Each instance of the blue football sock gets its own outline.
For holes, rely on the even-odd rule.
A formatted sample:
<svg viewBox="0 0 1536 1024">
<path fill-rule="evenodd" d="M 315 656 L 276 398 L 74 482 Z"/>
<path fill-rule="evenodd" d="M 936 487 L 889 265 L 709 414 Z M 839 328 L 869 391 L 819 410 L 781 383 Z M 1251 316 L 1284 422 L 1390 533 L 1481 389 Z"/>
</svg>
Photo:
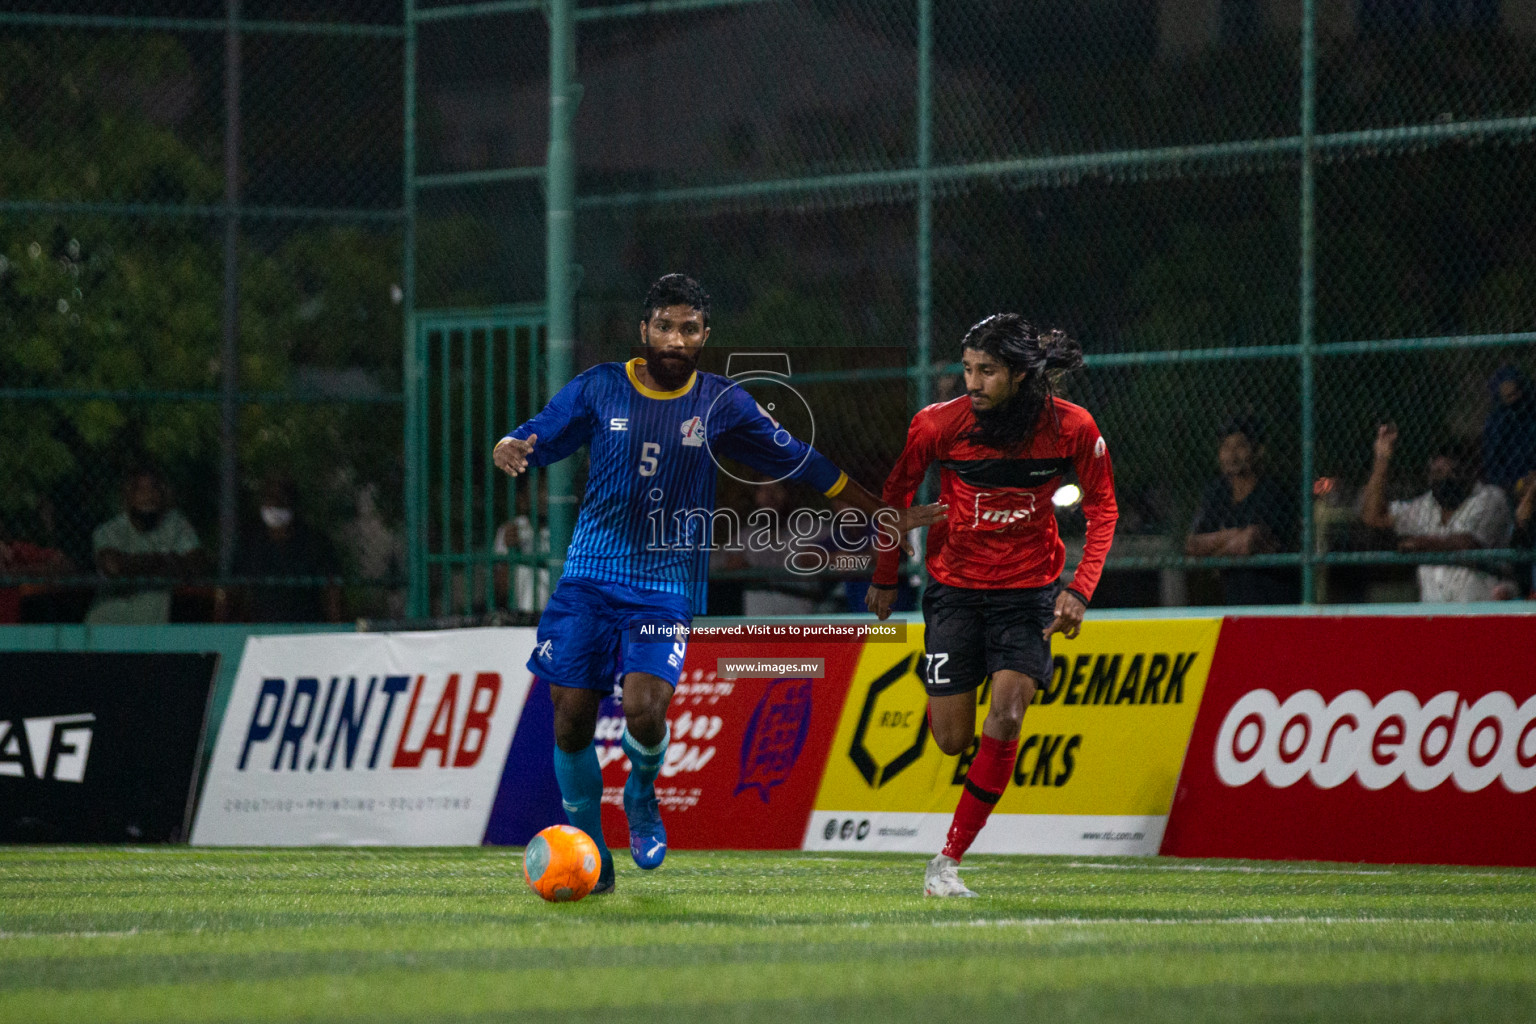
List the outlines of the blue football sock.
<svg viewBox="0 0 1536 1024">
<path fill-rule="evenodd" d="M 621 744 L 631 763 L 631 772 L 630 779 L 642 790 L 652 787 L 664 762 L 670 736 L 670 723 L 667 723 L 666 730 L 661 740 L 655 746 L 645 746 L 635 739 L 626 724 Z"/>
<path fill-rule="evenodd" d="M 555 745 L 553 761 L 564 809 L 571 824 L 587 833 L 597 845 L 605 860 L 610 859 L 603 838 L 601 823 L 601 805 L 603 782 L 595 747 L 591 743 L 576 753 L 567 753 Z"/>
</svg>

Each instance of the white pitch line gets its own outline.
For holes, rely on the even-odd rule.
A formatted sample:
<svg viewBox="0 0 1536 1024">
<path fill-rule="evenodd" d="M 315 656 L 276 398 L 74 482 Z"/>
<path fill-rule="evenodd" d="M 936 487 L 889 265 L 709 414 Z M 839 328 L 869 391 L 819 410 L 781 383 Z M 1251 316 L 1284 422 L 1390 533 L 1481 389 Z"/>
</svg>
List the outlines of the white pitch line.
<svg viewBox="0 0 1536 1024">
<path fill-rule="evenodd" d="M 1285 917 L 1252 916 L 1248 917 L 1202 918 L 1087 918 L 1081 917 L 978 919 L 964 921 L 931 921 L 933 927 L 1018 927 L 1124 925 L 1174 926 L 1179 925 L 1270 925 L 1314 924 L 1329 925 L 1352 924 L 1453 924 L 1476 923 L 1513 923 L 1504 921 L 1467 920 L 1443 918 L 1386 917 Z"/>
<path fill-rule="evenodd" d="M 123 931 L 84 931 L 62 932 L 14 932 L 0 931 L 0 940 L 13 939 L 57 938 L 106 938 L 133 937 L 148 933 L 136 928 Z"/>
<path fill-rule="evenodd" d="M 1389 869 L 1323 869 L 1230 865 L 1105 863 L 1101 862 L 1067 862 L 1060 866 L 1077 868 L 1131 871 L 1198 872 L 1268 874 L 1377 876 L 1422 877 L 1423 871 L 1405 872 Z M 1520 878 L 1520 868 L 1513 868 L 1503 872 L 1454 870 L 1455 866 L 1437 865 L 1403 865 L 1418 869 L 1442 867 L 1450 878 Z"/>
<path fill-rule="evenodd" d="M 1302 868 L 1207 865 L 1192 864 L 1188 865 L 1128 864 L 1091 862 L 1066 862 L 1065 867 L 1105 870 L 1232 873 L 1303 875 L 1385 876 L 1398 873 L 1391 870 L 1340 869 L 1316 869 Z"/>
</svg>

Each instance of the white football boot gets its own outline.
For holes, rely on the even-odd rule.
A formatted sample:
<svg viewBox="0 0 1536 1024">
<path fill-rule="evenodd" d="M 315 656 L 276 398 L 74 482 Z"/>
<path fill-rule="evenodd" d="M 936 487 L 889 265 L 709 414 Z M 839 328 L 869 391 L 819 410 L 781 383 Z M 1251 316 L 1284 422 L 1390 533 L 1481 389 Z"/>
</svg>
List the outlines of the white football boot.
<svg viewBox="0 0 1536 1024">
<path fill-rule="evenodd" d="M 977 893 L 969 889 L 960 878 L 957 871 L 958 862 L 940 853 L 926 865 L 924 888 L 925 895 L 939 897 L 976 897 Z"/>
</svg>

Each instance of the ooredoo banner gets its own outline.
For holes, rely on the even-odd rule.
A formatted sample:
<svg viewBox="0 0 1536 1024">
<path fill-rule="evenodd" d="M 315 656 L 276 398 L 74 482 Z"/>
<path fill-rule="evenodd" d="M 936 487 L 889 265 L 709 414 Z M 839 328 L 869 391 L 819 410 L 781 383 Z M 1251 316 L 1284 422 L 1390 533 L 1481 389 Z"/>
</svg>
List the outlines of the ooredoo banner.
<svg viewBox="0 0 1536 1024">
<path fill-rule="evenodd" d="M 1221 621 L 1206 620 L 1089 621 L 1076 641 L 1054 640 L 1054 671 L 1027 711 L 1012 780 L 973 850 L 993 853 L 1156 854 L 1161 842 L 1185 749 L 1202 698 Z M 943 844 L 975 747 L 959 756 L 945 756 L 931 740 L 925 713 L 927 698 L 922 685 L 922 629 L 913 624 L 907 645 L 871 643 L 864 646 L 802 846 L 807 850 L 856 849 L 936 852 Z M 979 692 L 978 728 L 986 712 L 990 692 Z"/>
<path fill-rule="evenodd" d="M 532 629 L 472 629 L 435 632 L 254 637 L 248 640 L 200 801 L 191 842 L 201 845 L 328 845 L 349 844 L 464 845 L 481 843 L 530 680 L 525 664 L 536 636 Z"/>
<path fill-rule="evenodd" d="M 1161 852 L 1171 855 L 1476 864 L 1536 865 L 1536 676 L 1529 664 L 1536 647 L 1536 618 L 1520 616 L 1416 618 L 1237 618 L 1226 620 Z"/>
</svg>

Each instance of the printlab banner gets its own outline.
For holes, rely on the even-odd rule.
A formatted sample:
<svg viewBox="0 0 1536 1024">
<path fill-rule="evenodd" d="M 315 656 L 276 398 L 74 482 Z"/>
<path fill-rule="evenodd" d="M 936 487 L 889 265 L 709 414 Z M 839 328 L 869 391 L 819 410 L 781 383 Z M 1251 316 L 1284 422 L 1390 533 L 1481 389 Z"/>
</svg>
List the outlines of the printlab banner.
<svg viewBox="0 0 1536 1024">
<path fill-rule="evenodd" d="M 58 653 L 0 653 L 0 842 L 174 842 L 184 840 L 203 724 L 218 659 L 211 654 Z"/>
<path fill-rule="evenodd" d="M 248 640 L 202 796 L 192 839 L 197 845 L 472 845 L 481 843 L 531 678 L 524 667 L 536 636 L 532 629 L 476 629 L 413 633 L 254 637 Z"/>
<path fill-rule="evenodd" d="M 1012 780 L 973 849 L 986 853 L 1157 854 L 1185 751 L 1202 697 L 1222 620 L 1088 621 L 1076 641 L 1054 640 L 1054 671 L 1027 711 Z M 931 740 L 925 713 L 927 698 L 922 683 L 922 629 L 912 626 L 908 645 L 866 644 L 838 728 L 802 848 L 809 850 L 852 849 L 935 852 L 942 847 L 976 744 L 959 756 L 945 756 Z M 978 727 L 987 710 L 989 690 L 979 691 Z"/>
<path fill-rule="evenodd" d="M 1319 859 L 1350 861 L 1536 865 L 1536 676 L 1530 665 L 1536 646 L 1536 616 L 1437 617 L 1229 618 L 1223 629 L 1162 852 L 1180 856 Z"/>
</svg>

